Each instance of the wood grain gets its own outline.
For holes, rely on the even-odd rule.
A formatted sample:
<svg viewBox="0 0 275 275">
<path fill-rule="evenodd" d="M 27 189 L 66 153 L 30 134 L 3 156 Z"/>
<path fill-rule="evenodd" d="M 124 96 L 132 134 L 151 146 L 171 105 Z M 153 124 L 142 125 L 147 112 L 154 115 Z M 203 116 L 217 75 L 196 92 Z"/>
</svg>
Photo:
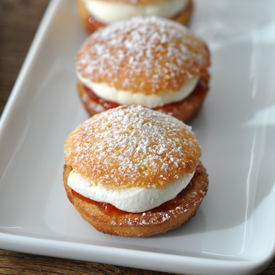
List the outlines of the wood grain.
<svg viewBox="0 0 275 275">
<path fill-rule="evenodd" d="M 169 273 L 166 273 L 151 271 L 122 267 L 115 266 L 81 261 L 72 260 L 68 260 L 57 258 L 47 257 L 35 255 L 0 250 L 0 274 L 8 274 L 12 275 L 14 274 L 43 275 L 54 274 L 58 275 L 62 274 L 71 275 L 85 275 L 89 274 L 96 275 L 110 274 L 117 275 L 125 274 L 132 275 L 169 275 Z"/>
<path fill-rule="evenodd" d="M 34 1 L 28 0 L 1 0 L 0 3 L 0 115 L 2 112 L 5 104 L 19 72 L 31 43 L 39 23 L 49 1 L 45 0 Z"/>
<path fill-rule="evenodd" d="M 24 60 L 38 26 L 49 0 L 0 0 L 0 116 L 2 112 Z M 62 259 L 15 252 L 0 249 L 0 274 L 39 274 L 43 275 L 54 274 L 64 274 L 69 275 L 73 274 L 86 275 L 122 274 L 135 275 L 141 274 L 146 275 L 167 275 L 172 273 L 166 273 L 122 267 L 111 265 L 80 261 Z M 275 274 L 275 259 L 268 268 L 260 274 Z"/>
</svg>

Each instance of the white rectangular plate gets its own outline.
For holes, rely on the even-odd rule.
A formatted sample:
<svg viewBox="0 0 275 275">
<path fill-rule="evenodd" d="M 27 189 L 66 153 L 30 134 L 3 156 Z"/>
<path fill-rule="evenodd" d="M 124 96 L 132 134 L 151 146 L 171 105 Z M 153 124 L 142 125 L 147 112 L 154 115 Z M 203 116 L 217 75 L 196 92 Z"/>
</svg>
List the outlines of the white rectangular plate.
<svg viewBox="0 0 275 275">
<path fill-rule="evenodd" d="M 194 218 L 187 225 L 162 235 L 141 239 L 109 236 L 98 232 L 81 218 L 67 199 L 62 182 L 64 140 L 71 131 L 88 117 L 77 95 L 74 59 L 77 51 L 87 36 L 80 25 L 74 1 L 56 0 L 50 3 L 2 116 L 0 129 L 0 248 L 24 252 L 170 272 L 193 274 L 256 274 L 267 266 L 275 255 L 275 187 L 275 141 L 275 35 L 275 1 L 259 1 L 205 0 L 195 1 L 196 9 L 190 26 L 193 32 L 204 39 L 209 46 L 212 57 L 210 92 L 199 116 L 190 123 L 202 146 L 203 156 L 202 160 L 208 171 L 210 182 L 209 192 Z"/>
</svg>

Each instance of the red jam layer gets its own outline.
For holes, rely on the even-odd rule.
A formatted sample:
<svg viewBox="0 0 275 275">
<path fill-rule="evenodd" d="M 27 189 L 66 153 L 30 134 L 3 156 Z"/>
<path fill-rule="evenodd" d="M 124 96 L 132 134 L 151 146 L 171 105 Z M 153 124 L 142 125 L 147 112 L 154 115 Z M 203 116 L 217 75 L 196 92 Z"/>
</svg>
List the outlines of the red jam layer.
<svg viewBox="0 0 275 275">
<path fill-rule="evenodd" d="M 97 206 L 101 211 L 110 216 L 123 215 L 130 213 L 119 209 L 109 203 L 99 202 L 95 201 L 83 196 L 72 189 L 72 194 L 80 199 L 89 203 L 91 203 Z M 181 198 L 185 197 L 185 189 L 183 189 L 178 195 L 176 198 L 166 202 L 159 206 L 150 210 L 143 212 L 149 212 L 147 211 L 156 212 L 164 212 L 168 210 L 173 209 L 179 204 L 179 201 L 176 199 L 181 197 Z"/>
<path fill-rule="evenodd" d="M 105 26 L 105 25 L 97 20 L 91 16 L 90 16 L 88 20 L 89 24 L 94 26 L 99 27 L 100 26 L 101 27 Z"/>
<path fill-rule="evenodd" d="M 102 105 L 104 108 L 109 109 L 115 108 L 119 106 L 120 106 L 120 104 L 113 102 L 105 100 L 97 96 L 92 90 L 85 86 L 84 86 L 90 98 L 94 101 Z"/>
<path fill-rule="evenodd" d="M 102 211 L 106 214 L 110 216 L 115 215 L 123 215 L 127 214 L 127 212 L 119 209 L 114 206 L 113 205 L 108 203 L 100 202 L 95 201 L 83 196 L 72 189 L 72 194 L 80 199 L 89 203 L 91 203 L 95 205 Z"/>
</svg>

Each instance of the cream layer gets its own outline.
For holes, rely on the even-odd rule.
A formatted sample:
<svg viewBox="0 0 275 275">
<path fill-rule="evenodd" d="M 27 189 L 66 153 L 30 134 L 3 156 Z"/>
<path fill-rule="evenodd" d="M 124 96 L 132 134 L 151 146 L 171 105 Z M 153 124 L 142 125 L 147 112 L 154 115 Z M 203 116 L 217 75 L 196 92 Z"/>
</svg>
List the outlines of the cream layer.
<svg viewBox="0 0 275 275">
<path fill-rule="evenodd" d="M 87 11 L 87 12 L 99 21 L 105 24 L 109 24 L 116 21 L 125 20 L 135 16 L 149 16 L 153 15 L 162 17 L 171 18 L 178 14 L 180 12 L 184 10 L 187 4 L 187 0 L 170 0 L 158 1 L 154 3 L 146 4 L 137 4 L 137 5 L 115 2 L 110 1 L 94 0 L 83 0 Z"/>
<path fill-rule="evenodd" d="M 157 94 L 153 94 L 147 95 L 141 92 L 133 93 L 131 91 L 119 90 L 115 89 L 117 88 L 112 87 L 105 83 L 97 83 L 83 77 L 77 71 L 77 76 L 80 81 L 87 87 L 92 90 L 95 94 L 103 99 L 123 105 L 139 105 L 150 108 L 154 108 L 163 106 L 163 105 L 183 100 L 185 98 L 190 95 L 196 86 L 199 79 L 199 77 L 189 80 L 183 85 L 179 91 L 173 92 L 167 91 L 163 91 Z"/>
<path fill-rule="evenodd" d="M 184 175 L 178 179 L 168 183 L 164 188 L 143 188 L 137 187 L 125 188 L 108 188 L 101 185 L 95 183 L 90 179 L 82 175 L 76 171 L 72 170 L 69 175 L 68 180 L 68 185 L 74 190 L 78 193 L 90 199 L 100 202 L 104 202 L 109 203 L 113 205 L 117 208 L 125 211 L 134 213 L 143 212 L 154 208 L 174 198 L 186 187 L 193 177 L 194 173 L 190 173 Z"/>
</svg>

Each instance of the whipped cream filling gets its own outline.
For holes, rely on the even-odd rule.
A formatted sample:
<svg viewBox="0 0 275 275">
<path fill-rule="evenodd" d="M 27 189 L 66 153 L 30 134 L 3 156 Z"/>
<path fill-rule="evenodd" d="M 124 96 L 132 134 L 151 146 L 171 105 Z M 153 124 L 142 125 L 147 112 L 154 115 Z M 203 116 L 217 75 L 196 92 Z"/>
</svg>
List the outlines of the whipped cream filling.
<svg viewBox="0 0 275 275">
<path fill-rule="evenodd" d="M 171 18 L 178 14 L 179 12 L 184 10 L 187 4 L 187 0 L 173 0 L 159 1 L 154 3 L 146 4 L 138 4 L 136 5 L 116 2 L 97 0 L 83 0 L 87 11 L 92 16 L 99 21 L 105 24 L 109 24 L 116 21 L 125 20 L 130 18 L 134 16 L 149 16 L 153 15 L 162 17 Z"/>
<path fill-rule="evenodd" d="M 83 196 L 98 202 L 104 202 L 109 203 L 113 205 L 117 208 L 129 212 L 136 213 L 146 211 L 154 208 L 176 197 L 188 184 L 193 177 L 194 173 L 189 173 L 184 175 L 178 179 L 168 183 L 164 188 L 140 188 L 136 187 L 126 188 L 108 188 L 101 185 L 95 183 L 87 177 L 82 175 L 76 171 L 72 170 L 69 175 L 68 180 L 68 185 L 75 191 Z"/>
<path fill-rule="evenodd" d="M 163 91 L 157 94 L 153 94 L 147 95 L 141 92 L 133 93 L 131 91 L 119 90 L 115 89 L 117 88 L 112 87 L 105 83 L 97 83 L 83 77 L 77 71 L 77 76 L 80 81 L 87 87 L 92 90 L 95 94 L 103 99 L 123 105 L 139 105 L 150 108 L 154 108 L 163 106 L 163 105 L 183 100 L 185 98 L 190 95 L 196 86 L 199 79 L 199 77 L 189 80 L 183 85 L 179 91 L 173 92 L 167 91 Z"/>
</svg>

